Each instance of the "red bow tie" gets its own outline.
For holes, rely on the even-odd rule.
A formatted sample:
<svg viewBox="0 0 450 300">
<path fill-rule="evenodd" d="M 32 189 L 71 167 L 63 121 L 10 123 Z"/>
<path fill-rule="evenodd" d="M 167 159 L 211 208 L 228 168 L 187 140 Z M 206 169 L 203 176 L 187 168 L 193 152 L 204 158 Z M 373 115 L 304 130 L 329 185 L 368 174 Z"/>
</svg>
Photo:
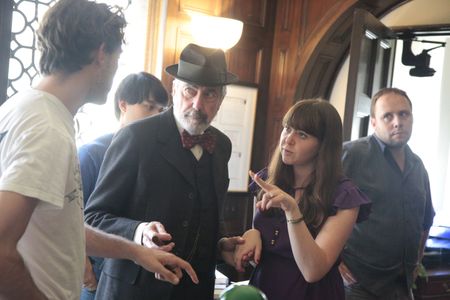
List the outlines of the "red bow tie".
<svg viewBox="0 0 450 300">
<path fill-rule="evenodd" d="M 205 134 L 197 135 L 191 135 L 185 130 L 182 131 L 181 138 L 183 147 L 187 149 L 191 149 L 193 147 L 198 144 L 200 146 L 211 154 L 213 153 L 216 143 L 216 137 L 210 133 L 208 132 L 203 133 Z"/>
</svg>

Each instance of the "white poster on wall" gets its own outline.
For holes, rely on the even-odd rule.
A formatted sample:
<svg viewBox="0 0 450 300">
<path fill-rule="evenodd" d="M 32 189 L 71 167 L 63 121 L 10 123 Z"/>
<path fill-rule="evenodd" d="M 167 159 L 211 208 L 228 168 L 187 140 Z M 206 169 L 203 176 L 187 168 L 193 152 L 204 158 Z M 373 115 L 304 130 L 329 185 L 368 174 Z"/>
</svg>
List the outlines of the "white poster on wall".
<svg viewBox="0 0 450 300">
<path fill-rule="evenodd" d="M 227 85 L 227 94 L 215 119 L 213 120 L 212 125 L 224 132 L 230 139 L 232 143 L 232 154 L 228 165 L 230 180 L 229 191 L 238 192 L 246 192 L 249 181 L 248 172 L 250 165 L 255 117 L 257 96 L 257 88 L 235 85 Z"/>
</svg>

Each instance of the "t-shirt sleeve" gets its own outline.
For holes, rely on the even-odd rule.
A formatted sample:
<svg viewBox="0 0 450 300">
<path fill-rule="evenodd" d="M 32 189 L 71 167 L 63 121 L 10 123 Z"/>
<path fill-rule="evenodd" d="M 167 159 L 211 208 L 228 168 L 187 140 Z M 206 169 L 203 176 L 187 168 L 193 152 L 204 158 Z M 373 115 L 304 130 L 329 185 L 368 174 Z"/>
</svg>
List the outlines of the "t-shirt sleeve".
<svg viewBox="0 0 450 300">
<path fill-rule="evenodd" d="M 347 179 L 343 179 L 338 187 L 336 192 L 333 206 L 331 215 L 335 215 L 339 209 L 348 209 L 352 208 L 359 207 L 359 212 L 358 217 L 356 223 L 361 222 L 368 219 L 371 209 L 371 202 L 367 196 L 362 192 L 359 189 L 351 180 Z"/>
<path fill-rule="evenodd" d="M 0 180 L 0 190 L 5 190 L 14 192 L 62 207 L 64 203 L 64 198 L 66 190 L 66 185 L 71 162 L 73 162 L 74 146 L 70 139 L 56 129 L 46 126 L 34 126 L 24 131 L 16 130 L 20 133 L 13 140 L 5 151 L 2 162 L 5 167 Z"/>
</svg>

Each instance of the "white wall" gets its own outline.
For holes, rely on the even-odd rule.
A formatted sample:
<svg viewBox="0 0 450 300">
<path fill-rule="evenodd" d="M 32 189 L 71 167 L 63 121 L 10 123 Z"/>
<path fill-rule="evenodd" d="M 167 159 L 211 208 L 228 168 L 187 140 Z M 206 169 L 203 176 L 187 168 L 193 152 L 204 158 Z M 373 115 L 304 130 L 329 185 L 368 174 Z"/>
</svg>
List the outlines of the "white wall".
<svg viewBox="0 0 450 300">
<path fill-rule="evenodd" d="M 130 5 L 124 12 L 128 24 L 125 29 L 125 44 L 122 48 L 123 51 L 120 57 L 117 71 L 106 103 L 102 105 L 87 103 L 79 110 L 75 118 L 79 125 L 77 132 L 77 144 L 81 145 L 94 139 L 104 134 L 115 131 L 118 127 L 118 123 L 114 113 L 114 94 L 120 81 L 129 74 L 139 72 L 144 70 L 147 24 L 147 0 L 133 0 Z M 96 0 L 111 5 L 117 5 L 121 7 L 126 7 L 129 0 Z"/>
<path fill-rule="evenodd" d="M 387 26 L 425 25 L 428 24 L 450 24 L 450 0 L 414 0 L 401 6 L 385 16 L 380 20 Z M 336 108 L 343 119 L 344 112 L 346 89 L 349 64 L 349 59 L 347 58 L 338 74 L 334 87 L 331 94 L 330 101 Z"/>
</svg>

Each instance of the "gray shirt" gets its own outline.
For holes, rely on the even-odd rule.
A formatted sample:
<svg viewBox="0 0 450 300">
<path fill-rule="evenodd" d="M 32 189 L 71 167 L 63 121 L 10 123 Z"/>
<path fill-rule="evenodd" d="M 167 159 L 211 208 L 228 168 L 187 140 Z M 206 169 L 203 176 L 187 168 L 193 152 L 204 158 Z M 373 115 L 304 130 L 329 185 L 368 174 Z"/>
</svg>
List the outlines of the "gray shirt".
<svg viewBox="0 0 450 300">
<path fill-rule="evenodd" d="M 406 146 L 405 168 L 402 172 L 394 160 L 390 152 L 381 141 L 374 136 L 370 136 L 355 141 L 344 143 L 343 160 L 344 172 L 372 200 L 372 211 L 368 219 L 364 222 L 356 224 L 352 233 L 343 251 L 342 257 L 344 262 L 361 285 L 378 296 L 390 290 L 395 281 L 401 276 L 405 276 L 408 287 L 412 286 L 413 272 L 418 260 L 418 252 L 422 232 L 431 228 L 434 215 L 431 198 L 428 174 L 420 158 L 412 152 L 410 148 Z"/>
</svg>

